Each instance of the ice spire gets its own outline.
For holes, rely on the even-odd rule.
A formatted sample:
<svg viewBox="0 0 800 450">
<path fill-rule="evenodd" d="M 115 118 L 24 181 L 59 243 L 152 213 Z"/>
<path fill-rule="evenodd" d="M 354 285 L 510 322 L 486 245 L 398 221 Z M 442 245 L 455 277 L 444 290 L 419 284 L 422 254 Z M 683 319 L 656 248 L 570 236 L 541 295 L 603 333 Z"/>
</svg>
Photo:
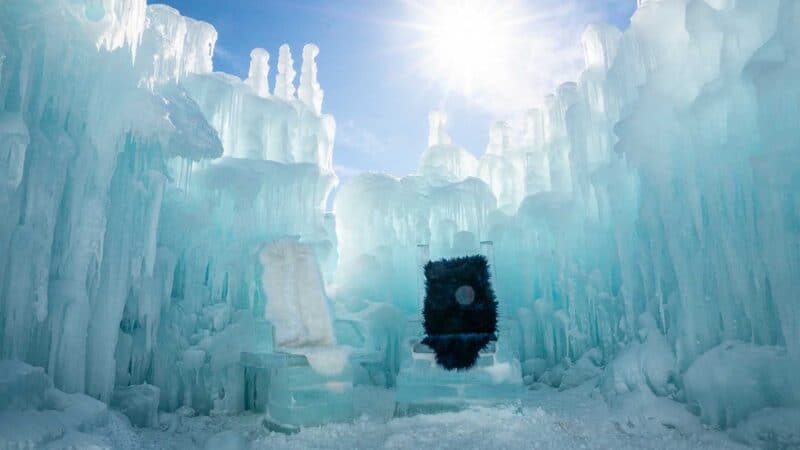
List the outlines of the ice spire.
<svg viewBox="0 0 800 450">
<path fill-rule="evenodd" d="M 535 108 L 527 111 L 525 115 L 525 123 L 523 137 L 523 142 L 525 146 L 529 146 L 538 149 L 543 145 L 544 135 L 544 118 L 541 110 Z"/>
<path fill-rule="evenodd" d="M 257 95 L 261 97 L 269 97 L 269 91 L 268 79 L 269 71 L 269 54 L 264 48 L 254 48 L 251 53 L 251 58 L 248 76 L 246 84 L 250 86 Z"/>
<path fill-rule="evenodd" d="M 294 80 L 296 73 L 293 66 L 294 62 L 292 58 L 290 47 L 284 43 L 279 50 L 278 66 L 277 69 L 278 72 L 275 85 L 274 94 L 279 98 L 286 100 L 290 100 L 295 98 L 295 91 Z"/>
<path fill-rule="evenodd" d="M 584 53 L 584 60 L 586 68 L 602 68 L 604 72 L 609 70 L 616 56 L 621 38 L 622 34 L 616 27 L 606 24 L 600 23 L 598 24 L 592 24 L 587 27 L 582 36 L 581 41 Z"/>
<path fill-rule="evenodd" d="M 317 80 L 317 66 L 315 59 L 319 53 L 319 48 L 314 44 L 305 44 L 303 51 L 303 56 L 298 94 L 300 100 L 309 107 L 317 114 L 321 114 L 321 110 L 324 94 Z"/>
<path fill-rule="evenodd" d="M 429 113 L 429 147 L 440 145 L 447 145 L 451 143 L 451 139 L 446 130 L 448 118 L 445 112 L 438 110 L 434 110 Z"/>
<path fill-rule="evenodd" d="M 486 152 L 488 154 L 502 155 L 505 153 L 506 149 L 510 147 L 510 126 L 505 121 L 498 121 L 491 126 L 489 136 L 489 143 Z"/>
</svg>

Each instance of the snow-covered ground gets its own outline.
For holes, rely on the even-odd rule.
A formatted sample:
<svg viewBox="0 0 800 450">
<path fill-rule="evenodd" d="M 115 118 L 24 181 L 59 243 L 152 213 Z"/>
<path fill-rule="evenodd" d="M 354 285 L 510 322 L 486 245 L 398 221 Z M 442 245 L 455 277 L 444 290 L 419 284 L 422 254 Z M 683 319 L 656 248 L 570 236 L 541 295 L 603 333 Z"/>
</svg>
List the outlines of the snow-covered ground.
<svg viewBox="0 0 800 450">
<path fill-rule="evenodd" d="M 362 415 L 352 422 L 305 428 L 298 433 L 288 435 L 270 431 L 263 424 L 263 415 L 248 412 L 236 415 L 198 415 L 186 405 L 171 413 L 155 412 L 155 404 L 140 394 L 138 402 L 124 397 L 110 407 L 84 394 L 67 394 L 55 388 L 43 369 L 7 360 L 0 362 L 0 449 L 189 449 L 194 448 L 220 450 L 277 449 L 506 449 L 534 448 L 551 449 L 726 449 L 746 448 L 800 449 L 800 409 L 765 408 L 749 416 L 735 427 L 722 431 L 702 425 L 700 417 L 692 414 L 684 404 L 642 389 L 611 398 L 603 394 L 601 379 L 593 378 L 572 389 L 561 390 L 536 383 L 513 403 L 493 407 L 478 406 L 454 412 L 394 417 L 394 391 L 372 387 L 357 387 L 354 392 L 355 407 Z"/>
<path fill-rule="evenodd" d="M 525 448 L 606 449 L 730 449 L 751 447 L 741 439 L 757 446 L 781 448 L 776 442 L 758 441 L 757 432 L 742 434 L 737 442 L 726 432 L 707 429 L 679 403 L 664 399 L 620 411 L 614 410 L 594 391 L 593 382 L 572 390 L 560 391 L 547 387 L 531 390 L 516 404 L 494 407 L 477 407 L 462 411 L 388 419 L 384 414 L 388 396 L 377 391 L 361 392 L 376 403 L 375 413 L 347 424 L 333 424 L 307 429 L 292 435 L 269 432 L 260 426 L 261 416 L 254 415 L 183 418 L 165 431 L 150 429 L 139 430 L 142 448 L 153 449 L 215 448 L 358 449 L 521 449 Z M 794 440 L 793 445 L 800 445 L 800 440 Z"/>
</svg>

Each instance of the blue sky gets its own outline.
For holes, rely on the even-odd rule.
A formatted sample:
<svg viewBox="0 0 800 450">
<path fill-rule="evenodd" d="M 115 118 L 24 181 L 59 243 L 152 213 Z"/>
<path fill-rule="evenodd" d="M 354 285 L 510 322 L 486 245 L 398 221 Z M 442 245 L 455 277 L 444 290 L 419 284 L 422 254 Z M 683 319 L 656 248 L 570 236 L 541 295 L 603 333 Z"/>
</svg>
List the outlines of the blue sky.
<svg viewBox="0 0 800 450">
<path fill-rule="evenodd" d="M 533 58 L 528 50 L 503 69 L 514 76 L 480 95 L 468 98 L 451 92 L 441 83 L 424 74 L 420 66 L 428 55 L 413 46 L 420 41 L 420 31 L 412 26 L 418 18 L 419 9 L 433 0 L 168 0 L 162 2 L 178 9 L 185 15 L 212 23 L 220 33 L 214 60 L 215 69 L 243 77 L 247 74 L 250 49 L 261 46 L 270 52 L 272 87 L 278 48 L 283 42 L 291 45 L 298 72 L 302 46 L 311 41 L 322 49 L 318 58 L 320 84 L 325 91 L 323 111 L 334 115 L 338 124 L 334 160 L 341 178 L 362 170 L 384 171 L 399 176 L 413 172 L 427 142 L 427 114 L 431 109 L 442 108 L 449 114 L 450 134 L 455 141 L 480 156 L 486 146 L 489 126 L 496 119 L 512 119 L 561 82 L 574 79 L 580 68 L 580 32 L 590 22 L 605 21 L 625 29 L 637 0 L 519 0 L 519 9 L 529 17 L 518 34 L 541 50 Z M 476 55 L 476 64 L 480 64 L 480 55 Z"/>
</svg>

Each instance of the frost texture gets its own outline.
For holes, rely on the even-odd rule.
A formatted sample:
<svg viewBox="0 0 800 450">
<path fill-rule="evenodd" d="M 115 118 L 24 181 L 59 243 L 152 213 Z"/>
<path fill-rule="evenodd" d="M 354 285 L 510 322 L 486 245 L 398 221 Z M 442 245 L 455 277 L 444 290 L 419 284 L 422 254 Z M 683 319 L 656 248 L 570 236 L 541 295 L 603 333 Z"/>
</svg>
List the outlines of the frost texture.
<svg viewBox="0 0 800 450">
<path fill-rule="evenodd" d="M 303 57 L 298 96 L 300 100 L 313 111 L 317 114 L 321 113 L 323 97 L 324 93 L 317 80 L 317 66 L 315 59 L 319 53 L 319 48 L 313 44 L 306 44 L 303 49 Z"/>
<path fill-rule="evenodd" d="M 276 82 L 274 95 L 283 100 L 290 100 L 295 98 L 295 90 L 294 81 L 296 73 L 294 69 L 294 63 L 290 48 L 287 44 L 283 44 L 279 49 L 279 55 Z"/>
<path fill-rule="evenodd" d="M 257 48 L 252 50 L 251 55 L 251 59 L 247 81 L 245 81 L 259 97 L 265 97 L 269 96 L 269 87 L 268 83 L 269 69 L 269 54 L 265 49 Z"/>
</svg>

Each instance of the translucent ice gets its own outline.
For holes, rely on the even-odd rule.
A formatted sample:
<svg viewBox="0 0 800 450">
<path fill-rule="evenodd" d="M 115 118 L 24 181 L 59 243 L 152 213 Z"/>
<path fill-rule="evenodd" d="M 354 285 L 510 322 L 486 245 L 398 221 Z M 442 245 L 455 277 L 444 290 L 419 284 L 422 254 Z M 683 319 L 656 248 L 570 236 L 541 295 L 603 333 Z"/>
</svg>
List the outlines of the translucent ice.
<svg viewBox="0 0 800 450">
<path fill-rule="evenodd" d="M 604 24 L 588 27 L 582 39 L 585 71 L 531 108 L 522 119 L 491 126 L 487 151 L 478 158 L 449 137 L 445 112 L 430 113 L 428 140 L 415 174 L 400 178 L 370 172 L 349 178 L 327 211 L 329 197 L 338 182 L 333 163 L 335 120 L 323 112 L 315 45 L 304 46 L 297 93 L 294 62 L 286 44 L 278 50 L 274 88 L 269 96 L 267 51 L 253 50 L 247 79 L 213 71 L 214 28 L 165 6 L 134 0 L 7 0 L 0 3 L 0 327 L 0 358 L 0 380 L 3 440 L 19 421 L 29 421 L 10 442 L 79 446 L 109 444 L 80 434 L 101 422 L 117 424 L 103 403 L 133 386 L 156 385 L 160 410 L 190 408 L 200 414 L 232 414 L 259 407 L 254 391 L 275 393 L 288 406 L 304 385 L 314 386 L 302 407 L 281 411 L 297 424 L 352 417 L 353 385 L 412 386 L 411 400 L 448 384 L 411 345 L 420 308 L 420 264 L 430 259 L 475 254 L 489 248 L 502 324 L 497 365 L 459 375 L 458 388 L 484 399 L 519 392 L 522 378 L 568 389 L 600 374 L 600 389 L 612 405 L 683 403 L 709 424 L 747 430 L 798 406 L 792 374 L 800 353 L 800 198 L 800 4 L 793 0 L 643 0 L 625 32 Z M 334 351 L 275 357 L 341 369 L 329 376 L 308 368 L 286 371 L 273 384 L 244 371 L 245 354 L 262 363 L 276 353 L 276 344 L 343 344 Z M 147 411 L 141 423 L 155 423 L 153 392 L 147 402 L 123 402 Z M 40 409 L 20 412 L 24 401 Z M 314 409 L 327 402 L 342 409 Z"/>
<path fill-rule="evenodd" d="M 298 89 L 298 98 L 313 111 L 317 114 L 321 114 L 324 93 L 317 80 L 317 66 L 315 60 L 319 53 L 319 48 L 313 44 L 306 44 L 303 49 L 303 57 L 299 88 Z"/>
<path fill-rule="evenodd" d="M 495 243 L 498 299 L 518 314 L 522 336 L 521 358 L 533 367 L 547 364 L 558 383 L 590 351 L 622 391 L 642 387 L 658 396 L 678 396 L 681 374 L 729 338 L 763 346 L 779 346 L 792 356 L 798 353 L 798 284 L 793 274 L 800 265 L 796 239 L 797 148 L 800 136 L 795 126 L 800 89 L 790 77 L 800 74 L 797 26 L 800 10 L 793 1 L 751 2 L 656 0 L 643 2 L 624 33 L 608 25 L 589 26 L 582 39 L 586 68 L 575 83 L 565 83 L 528 114 L 519 139 L 505 139 L 503 127 L 492 129 L 489 148 L 477 166 L 442 134 L 446 121 L 440 113 L 431 115 L 429 144 L 416 177 L 395 180 L 369 175 L 355 178 L 342 188 L 336 202 L 340 263 L 336 281 L 354 292 L 413 307 L 414 247 L 423 245 L 435 256 L 472 246 L 470 236 Z M 704 399 L 711 411 L 729 411 L 736 417 L 774 403 L 742 401 L 743 411 Z M 477 202 L 437 201 L 468 186 Z M 731 358 L 749 359 L 747 347 L 733 346 Z M 707 422 L 731 424 L 722 415 L 701 413 Z M 373 276 L 354 284 L 354 273 L 368 269 Z M 707 371 L 699 370 L 698 382 L 708 382 Z M 651 337 L 641 342 L 642 329 Z"/>
<path fill-rule="evenodd" d="M 276 82 L 274 95 L 283 100 L 292 100 L 295 96 L 295 90 L 294 81 L 296 73 L 294 67 L 294 62 L 289 45 L 284 43 L 279 49 L 279 57 L 278 61 Z"/>
<path fill-rule="evenodd" d="M 269 74 L 269 53 L 265 50 L 260 48 L 252 49 L 249 71 L 247 80 L 245 81 L 259 97 L 267 97 L 269 94 L 268 78 Z"/>
</svg>

